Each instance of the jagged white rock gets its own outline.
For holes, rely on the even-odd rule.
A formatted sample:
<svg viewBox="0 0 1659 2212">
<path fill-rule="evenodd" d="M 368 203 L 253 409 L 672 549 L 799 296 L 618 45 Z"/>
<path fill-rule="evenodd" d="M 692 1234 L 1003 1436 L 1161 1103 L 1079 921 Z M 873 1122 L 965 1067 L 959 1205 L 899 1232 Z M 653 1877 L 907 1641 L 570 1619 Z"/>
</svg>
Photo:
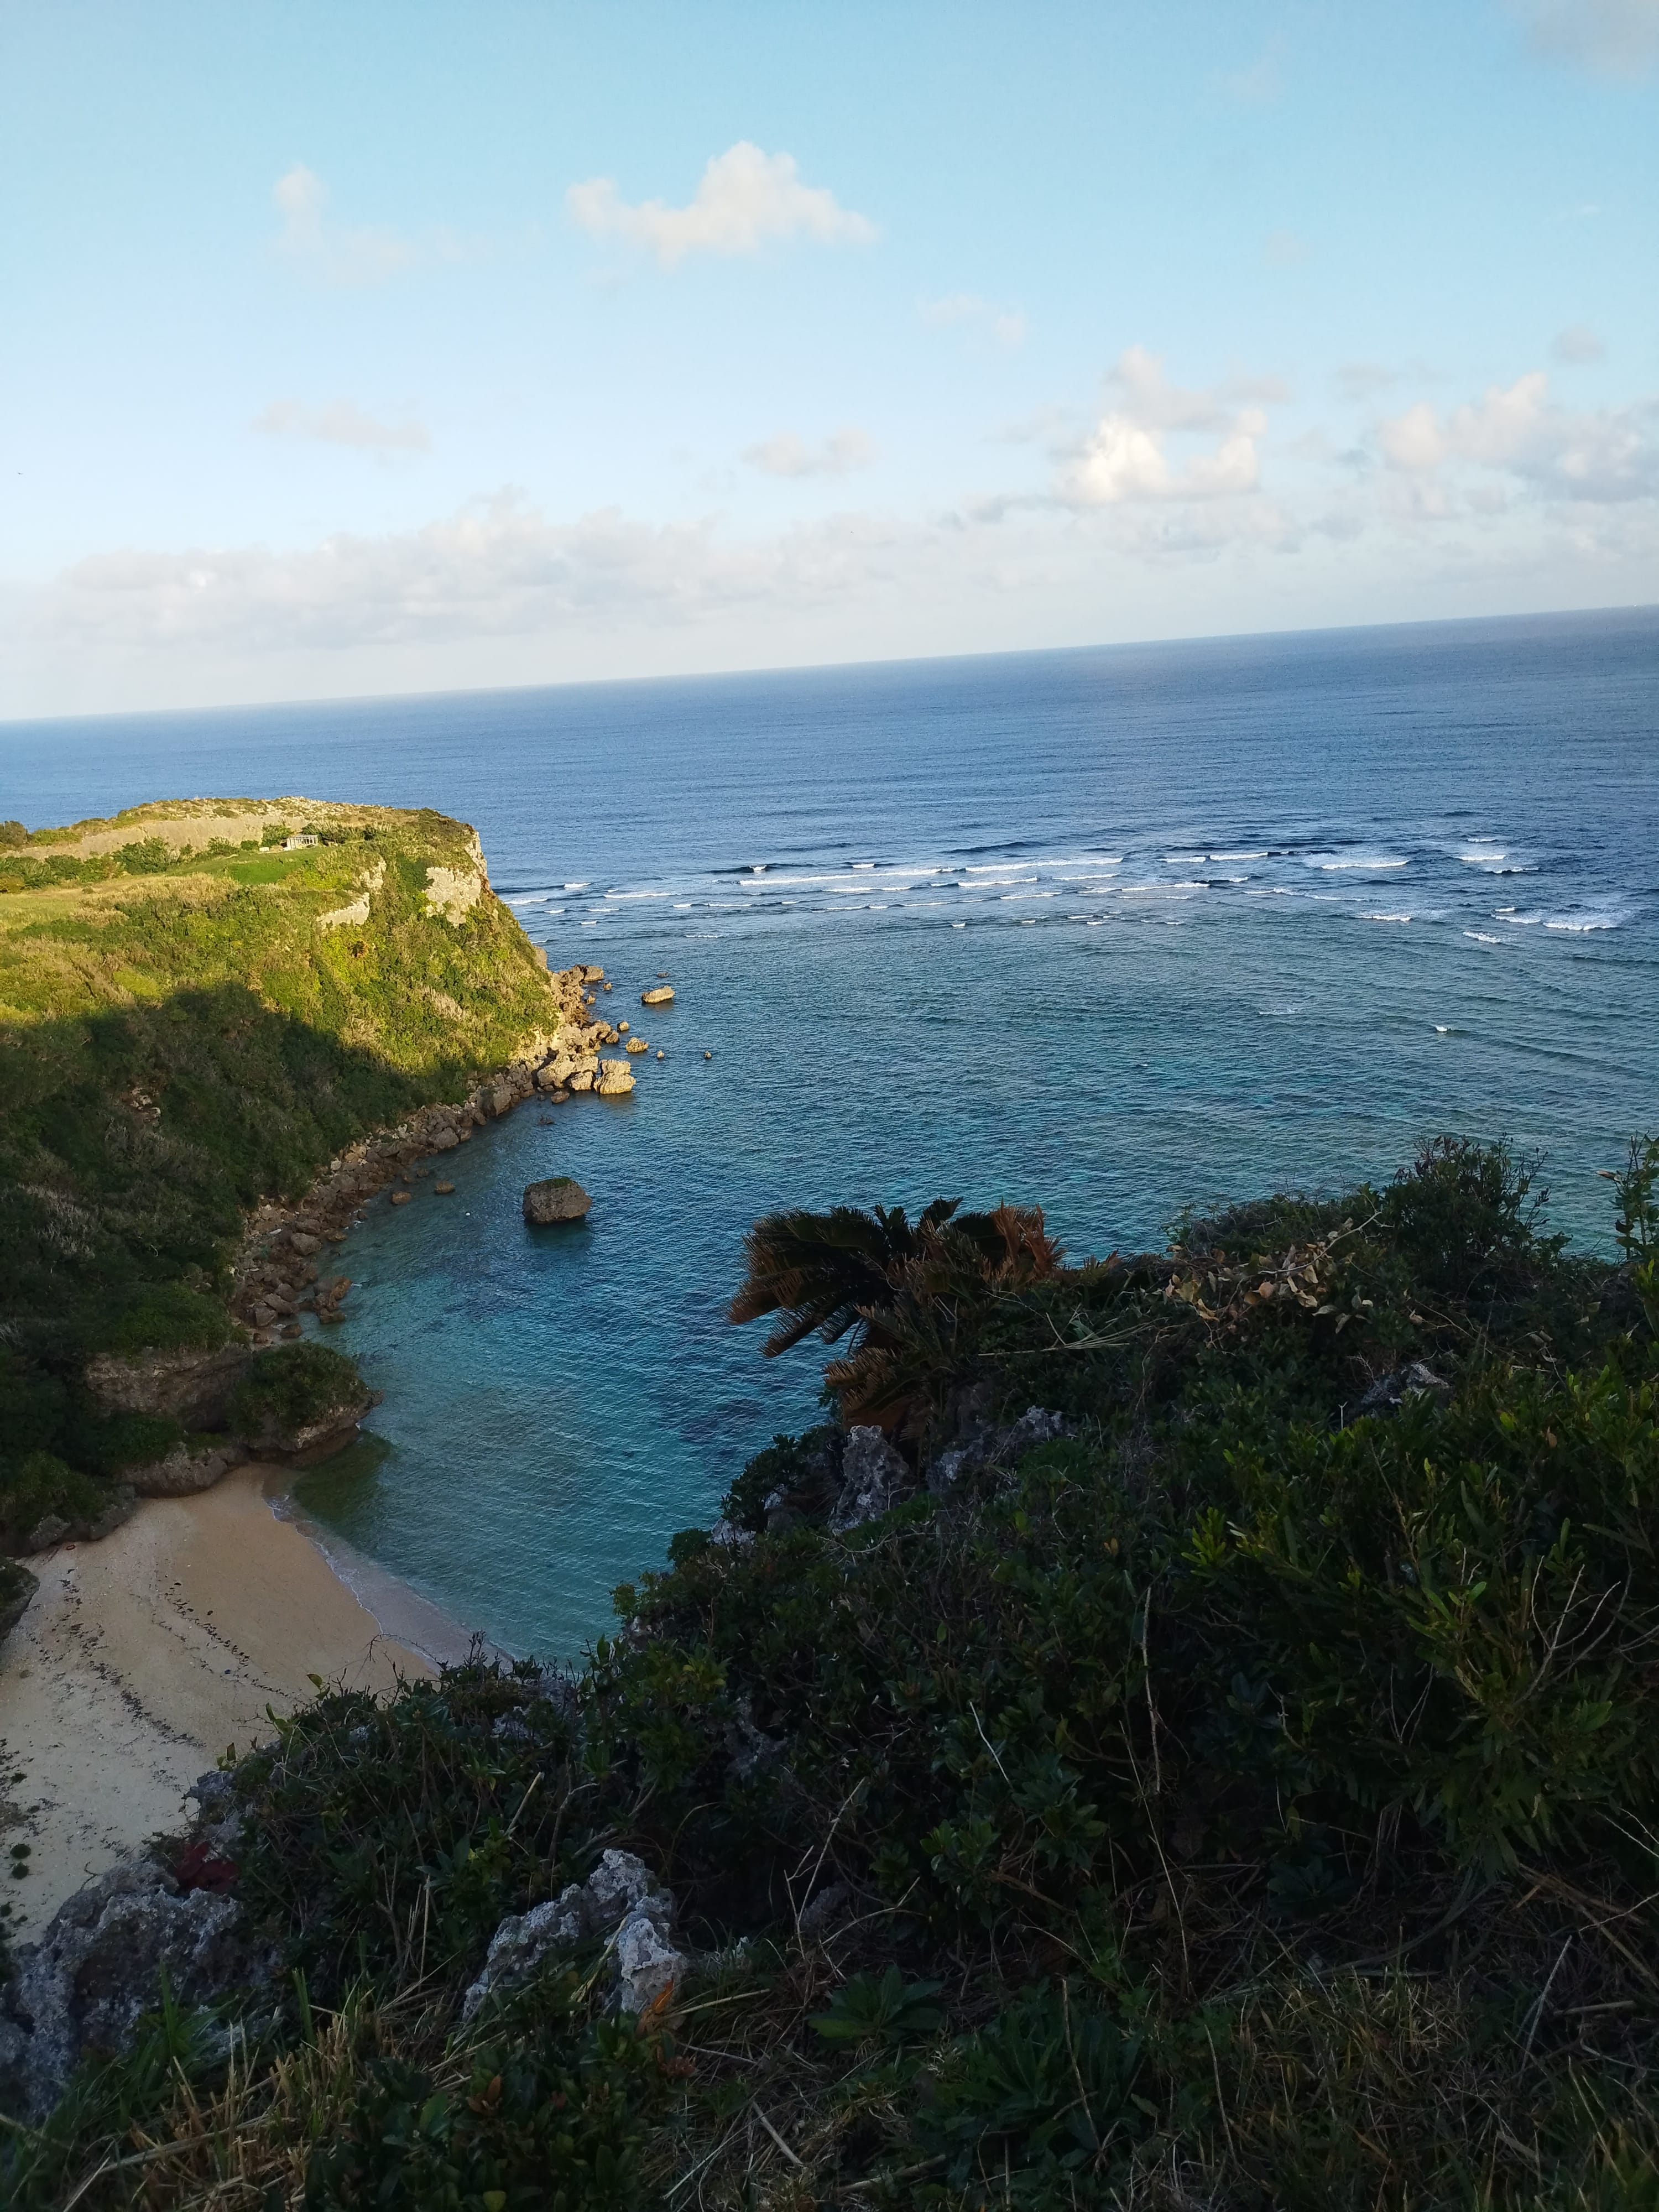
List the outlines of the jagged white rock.
<svg viewBox="0 0 1659 2212">
<path fill-rule="evenodd" d="M 635 1856 L 610 1848 L 583 1885 L 568 1885 L 557 1899 L 502 1920 L 492 1938 L 482 1972 L 464 1995 L 462 2017 L 470 2021 L 487 1999 L 526 1984 L 554 1956 L 587 1937 L 615 1935 L 611 1947 L 616 1999 L 623 2011 L 638 2013 L 677 1985 L 689 1961 L 671 1941 L 676 1917 L 675 1899 Z"/>
</svg>

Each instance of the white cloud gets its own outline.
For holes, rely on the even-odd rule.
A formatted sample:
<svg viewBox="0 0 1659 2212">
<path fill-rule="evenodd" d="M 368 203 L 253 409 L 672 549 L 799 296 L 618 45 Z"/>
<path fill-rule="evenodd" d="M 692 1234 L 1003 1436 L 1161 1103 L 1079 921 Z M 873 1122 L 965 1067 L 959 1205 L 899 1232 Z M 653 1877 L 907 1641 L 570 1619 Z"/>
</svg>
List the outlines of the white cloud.
<svg viewBox="0 0 1659 2212">
<path fill-rule="evenodd" d="M 1030 329 L 1024 312 L 999 308 L 975 294 L 960 293 L 917 303 L 921 321 L 933 328 L 969 325 L 988 331 L 997 344 L 1010 351 L 1024 344 Z"/>
<path fill-rule="evenodd" d="M 1278 403 L 1288 396 L 1282 384 L 1275 379 L 1234 380 L 1224 386 L 1188 391 L 1169 384 L 1160 358 L 1137 345 L 1124 352 L 1106 380 L 1114 401 L 1078 450 L 1069 456 L 1060 483 L 1062 495 L 1084 505 L 1110 505 L 1133 501 L 1206 501 L 1252 492 L 1261 478 L 1258 447 L 1267 424 L 1262 403 Z M 1219 441 L 1212 449 L 1189 453 L 1184 462 L 1172 460 L 1166 445 L 1170 434 L 1220 432 Z"/>
<path fill-rule="evenodd" d="M 855 426 L 844 426 L 818 445 L 810 446 L 793 434 L 782 433 L 746 449 L 742 458 L 763 473 L 787 478 L 842 475 L 871 465 L 875 457 L 875 448 L 867 434 Z"/>
<path fill-rule="evenodd" d="M 1562 330 L 1552 342 L 1551 354 L 1555 360 L 1564 364 L 1578 365 L 1598 362 L 1605 358 L 1607 349 L 1601 338 L 1587 325 L 1580 323 Z"/>
<path fill-rule="evenodd" d="M 1443 416 L 1429 402 L 1420 402 L 1378 426 L 1378 442 L 1393 469 L 1418 482 L 1419 506 L 1426 512 L 1454 513 L 1455 502 L 1437 479 L 1464 465 L 1509 472 L 1550 500 L 1607 504 L 1659 495 L 1659 408 L 1652 401 L 1576 413 L 1550 401 L 1548 374 L 1540 369 L 1522 375 L 1510 386 L 1491 386 L 1478 402 L 1465 404 Z"/>
<path fill-rule="evenodd" d="M 615 625 L 683 625 L 744 607 L 811 608 L 891 578 L 894 547 L 921 544 L 931 533 L 869 515 L 842 514 L 769 538 L 734 544 L 718 541 L 711 523 L 656 526 L 604 509 L 566 523 L 553 523 L 513 493 L 501 493 L 414 531 L 376 536 L 343 532 L 291 552 L 256 546 L 120 551 L 82 561 L 63 574 L 36 605 L 32 629 L 47 641 L 270 653 L 307 648 L 337 650 L 525 635 L 574 637 Z"/>
<path fill-rule="evenodd" d="M 351 400 L 342 398 L 321 408 L 307 409 L 295 400 L 273 401 L 252 424 L 255 430 L 269 435 L 300 438 L 370 451 L 428 451 L 431 441 L 424 425 L 412 419 L 398 423 L 381 422 L 364 413 Z"/>
<path fill-rule="evenodd" d="M 763 245 L 803 238 L 820 243 L 870 243 L 878 233 L 865 216 L 842 208 L 830 191 L 802 183 L 794 158 L 786 153 L 769 155 L 750 142 L 740 141 L 708 161 L 691 202 L 678 208 L 657 199 L 631 204 L 622 200 L 614 179 L 598 177 L 570 186 L 566 196 L 568 211 L 577 226 L 597 239 L 614 238 L 649 250 L 665 270 L 699 252 L 729 257 L 757 252 Z"/>
<path fill-rule="evenodd" d="M 416 243 L 392 229 L 377 227 L 349 228 L 331 222 L 326 212 L 330 194 L 323 180 L 302 163 L 296 163 L 276 183 L 272 196 L 283 220 L 276 249 L 295 265 L 329 284 L 352 289 L 378 286 L 411 266 L 421 258 Z"/>
<path fill-rule="evenodd" d="M 1659 60 L 1659 0 L 1510 0 L 1510 7 L 1527 25 L 1530 44 L 1542 55 L 1580 64 L 1604 74 L 1626 77 L 1640 77 Z"/>
</svg>

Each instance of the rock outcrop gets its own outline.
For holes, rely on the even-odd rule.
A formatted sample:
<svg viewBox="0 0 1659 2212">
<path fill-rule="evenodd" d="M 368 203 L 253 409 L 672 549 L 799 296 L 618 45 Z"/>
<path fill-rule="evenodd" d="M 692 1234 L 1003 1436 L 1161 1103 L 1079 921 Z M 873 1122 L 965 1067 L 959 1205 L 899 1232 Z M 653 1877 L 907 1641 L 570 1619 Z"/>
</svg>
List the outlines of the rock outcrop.
<svg viewBox="0 0 1659 2212">
<path fill-rule="evenodd" d="M 129 1356 L 105 1352 L 88 1361 L 84 1380 L 101 1411 L 109 1413 L 145 1413 L 174 1418 L 191 1428 L 210 1429 L 223 1425 L 232 1395 L 246 1376 L 252 1355 L 246 1345 L 233 1343 L 213 1351 L 191 1348 Z"/>
<path fill-rule="evenodd" d="M 665 1006 L 674 1001 L 675 993 L 670 986 L 659 985 L 642 992 L 641 1000 L 641 1006 Z"/>
<path fill-rule="evenodd" d="M 59 1909 L 38 1943 L 20 1947 L 12 1976 L 0 1990 L 0 2111 L 27 2122 L 39 2121 L 56 2103 L 82 2056 L 118 2054 L 131 2046 L 139 2018 L 160 2005 L 163 1973 L 173 2000 L 185 2008 L 204 2004 L 236 1987 L 268 1979 L 272 1963 L 246 1939 L 242 1907 L 234 1897 L 209 1886 L 187 1886 L 160 1863 L 142 1858 L 127 1863 L 88 1883 Z"/>
<path fill-rule="evenodd" d="M 15 1561 L 0 1559 L 0 1643 L 17 1626 L 39 1589 L 38 1578 Z"/>
<path fill-rule="evenodd" d="M 985 1468 L 1012 1468 L 1024 1453 L 1065 1434 L 1066 1424 L 1062 1414 L 1033 1405 L 1012 1424 L 994 1428 L 975 1407 L 966 1408 L 957 1442 L 938 1454 L 927 1470 L 927 1488 L 934 1496 L 946 1496 L 965 1475 Z"/>
<path fill-rule="evenodd" d="M 878 1427 L 857 1425 L 848 1429 L 842 1458 L 842 1489 L 828 1524 L 832 1533 L 847 1533 L 886 1511 L 915 1481 L 906 1462 Z"/>
<path fill-rule="evenodd" d="M 610 1097 L 622 1097 L 632 1092 L 635 1087 L 635 1077 L 626 1060 L 601 1060 L 599 1063 L 596 1087 L 599 1095 Z"/>
<path fill-rule="evenodd" d="M 550 1962 L 587 1939 L 609 1937 L 614 2000 L 620 2011 L 637 2014 L 677 1986 L 689 1961 L 672 1941 L 678 1911 L 672 1895 L 634 1855 L 611 1848 L 585 1884 L 568 1886 L 558 1898 L 501 1922 L 490 1942 L 483 1970 L 465 1994 L 462 2018 L 471 2020 L 487 2000 L 523 1986 Z"/>
<path fill-rule="evenodd" d="M 246 1455 L 237 1440 L 227 1437 L 209 1442 L 200 1439 L 175 1445 L 164 1457 L 149 1464 L 125 1469 L 125 1477 L 139 1497 L 171 1498 L 191 1495 L 212 1486 L 232 1467 L 240 1462 Z"/>
<path fill-rule="evenodd" d="M 560 1176 L 532 1182 L 525 1188 L 522 1201 L 524 1219 L 533 1225 L 550 1225 L 584 1219 L 592 1206 L 592 1197 L 572 1177 Z"/>
</svg>

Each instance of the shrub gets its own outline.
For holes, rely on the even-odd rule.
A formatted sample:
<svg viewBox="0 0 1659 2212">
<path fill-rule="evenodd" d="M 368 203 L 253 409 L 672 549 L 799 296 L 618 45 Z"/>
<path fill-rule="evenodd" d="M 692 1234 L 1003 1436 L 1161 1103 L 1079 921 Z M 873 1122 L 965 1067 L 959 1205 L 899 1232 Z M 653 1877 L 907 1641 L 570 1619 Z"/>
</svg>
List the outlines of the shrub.
<svg viewBox="0 0 1659 2212">
<path fill-rule="evenodd" d="M 107 1349 L 127 1355 L 194 1348 L 215 1351 L 228 1340 L 231 1324 L 222 1306 L 200 1292 L 177 1282 L 144 1284 L 133 1286 L 119 1299 L 115 1314 L 104 1334 Z"/>
<path fill-rule="evenodd" d="M 366 1411 L 369 1398 L 351 1360 L 319 1343 L 301 1340 L 259 1355 L 232 1397 L 228 1413 L 232 1431 L 278 1450 L 295 1448 L 293 1441 L 301 1431 L 334 1413 Z"/>
<path fill-rule="evenodd" d="M 0 1470 L 0 1542 L 11 1550 L 21 1549 L 40 1524 L 49 1518 L 64 1522 L 71 1532 L 96 1523 L 111 1502 L 111 1491 L 91 1476 L 48 1453 L 36 1451 Z"/>
<path fill-rule="evenodd" d="M 126 844 L 118 848 L 116 857 L 119 866 L 127 873 L 141 876 L 156 875 L 165 872 L 175 857 L 169 844 L 161 838 L 147 838 Z"/>
</svg>

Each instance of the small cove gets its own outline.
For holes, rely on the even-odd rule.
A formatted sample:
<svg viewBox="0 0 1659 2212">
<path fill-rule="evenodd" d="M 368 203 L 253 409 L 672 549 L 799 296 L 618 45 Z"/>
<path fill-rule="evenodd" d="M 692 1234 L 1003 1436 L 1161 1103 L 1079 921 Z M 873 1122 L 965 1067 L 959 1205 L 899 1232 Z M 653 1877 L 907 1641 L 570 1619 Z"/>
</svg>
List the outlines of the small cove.
<svg viewBox="0 0 1659 2212">
<path fill-rule="evenodd" d="M 507 1648 L 571 1655 L 609 1626 L 611 1587 L 660 1562 L 673 1529 L 707 1519 L 745 1458 L 775 1432 L 814 1419 L 819 1363 L 811 1345 L 775 1364 L 723 1318 L 754 1216 L 781 1204 L 1035 1199 L 1074 1255 L 1158 1240 L 1180 1205 L 1389 1173 L 1436 1129 L 1504 1135 L 1547 1152 L 1559 1225 L 1606 1243 L 1605 1168 L 1634 1128 L 1656 1122 L 1659 1036 L 1659 617 L 1642 612 L 775 675 L 13 728 L 8 811 L 61 821 L 166 792 L 293 792 L 438 806 L 478 826 L 496 886 L 555 963 L 601 961 L 616 988 L 600 1004 L 651 1041 L 631 1101 L 522 1107 L 445 1160 L 455 1195 L 375 1207 L 341 1255 L 358 1286 L 331 1335 L 386 1395 L 369 1444 L 301 1480 L 299 1497 L 318 1522 Z M 525 1182 L 573 1173 L 596 1200 L 582 1230 L 527 1231 L 519 1212 Z M 665 970 L 679 996 L 659 1014 L 638 996 Z"/>
</svg>

